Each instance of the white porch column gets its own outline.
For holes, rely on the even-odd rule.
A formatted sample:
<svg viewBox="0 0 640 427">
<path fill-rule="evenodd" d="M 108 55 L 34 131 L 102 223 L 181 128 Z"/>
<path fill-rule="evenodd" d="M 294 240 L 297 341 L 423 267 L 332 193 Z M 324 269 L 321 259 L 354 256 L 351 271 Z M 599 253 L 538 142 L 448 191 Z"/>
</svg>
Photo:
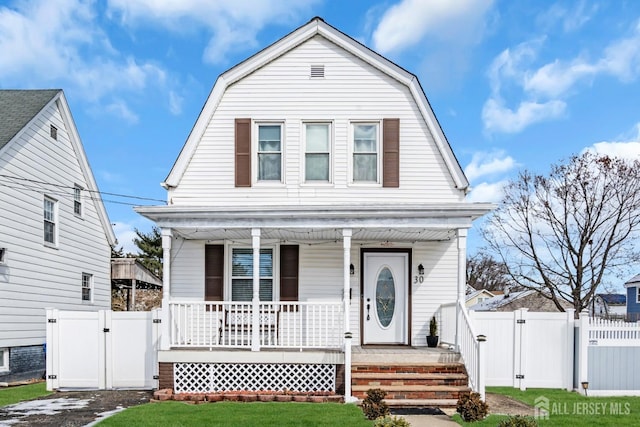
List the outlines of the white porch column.
<svg viewBox="0 0 640 427">
<path fill-rule="evenodd" d="M 352 402 L 355 400 L 351 395 L 351 354 L 352 334 L 350 331 L 350 263 L 351 241 L 352 233 L 352 229 L 342 229 L 343 241 L 343 282 L 344 286 L 343 290 L 344 330 L 344 351 L 345 373 L 345 391 L 344 398 L 347 403 Z"/>
<path fill-rule="evenodd" d="M 170 326 L 171 322 L 169 305 L 170 301 L 171 279 L 171 258 L 172 232 L 170 228 L 162 228 L 161 233 L 162 238 L 163 260 L 163 293 L 162 306 L 161 329 L 160 350 L 169 350 L 171 345 Z"/>
<path fill-rule="evenodd" d="M 461 229 L 463 228 L 457 230 L 458 265 L 458 273 L 456 307 L 456 330 L 455 343 L 456 351 L 459 351 L 460 347 L 461 327 L 461 317 L 462 313 L 460 311 L 465 305 L 466 273 L 466 247 L 467 229 Z"/>
<path fill-rule="evenodd" d="M 251 230 L 253 255 L 253 286 L 252 309 L 252 325 L 251 348 L 252 351 L 260 351 L 260 333 L 259 329 L 260 325 L 259 318 L 259 308 L 260 298 L 259 294 L 260 288 L 260 239 L 261 231 L 258 227 Z"/>
</svg>

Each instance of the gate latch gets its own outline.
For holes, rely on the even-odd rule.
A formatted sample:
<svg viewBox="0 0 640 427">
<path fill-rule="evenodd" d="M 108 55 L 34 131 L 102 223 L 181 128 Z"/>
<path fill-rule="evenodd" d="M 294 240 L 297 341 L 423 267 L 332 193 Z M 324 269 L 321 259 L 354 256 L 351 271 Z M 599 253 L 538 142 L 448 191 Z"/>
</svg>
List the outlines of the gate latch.
<svg viewBox="0 0 640 427">
<path fill-rule="evenodd" d="M 523 379 L 526 377 L 522 374 L 518 374 L 514 377 L 516 377 L 516 379 Z"/>
<path fill-rule="evenodd" d="M 108 328 L 103 328 L 103 332 L 106 333 L 110 332 L 110 329 Z"/>
<path fill-rule="evenodd" d="M 519 324 L 525 324 L 526 322 L 526 320 L 524 319 L 517 319 L 516 323 Z"/>
</svg>

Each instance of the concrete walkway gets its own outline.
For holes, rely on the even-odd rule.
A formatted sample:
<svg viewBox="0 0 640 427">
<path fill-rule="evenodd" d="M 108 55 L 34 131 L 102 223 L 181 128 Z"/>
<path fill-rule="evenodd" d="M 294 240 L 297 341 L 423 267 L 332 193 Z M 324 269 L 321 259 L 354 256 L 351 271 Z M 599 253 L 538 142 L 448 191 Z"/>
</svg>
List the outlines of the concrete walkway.
<svg viewBox="0 0 640 427">
<path fill-rule="evenodd" d="M 447 415 L 401 415 L 408 421 L 412 427 L 450 427 L 459 426 L 459 424 L 455 422 Z"/>
</svg>

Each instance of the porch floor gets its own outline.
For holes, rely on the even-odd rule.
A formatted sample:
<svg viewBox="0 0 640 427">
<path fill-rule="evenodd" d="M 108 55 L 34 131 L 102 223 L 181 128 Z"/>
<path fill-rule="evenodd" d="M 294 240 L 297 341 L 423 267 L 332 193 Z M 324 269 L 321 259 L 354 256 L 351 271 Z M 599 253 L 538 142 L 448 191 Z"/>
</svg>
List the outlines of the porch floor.
<svg viewBox="0 0 640 427">
<path fill-rule="evenodd" d="M 361 365 L 364 364 L 392 364 L 396 365 L 422 363 L 457 363 L 462 361 L 460 354 L 452 350 L 442 347 L 437 347 L 433 348 L 427 347 L 411 347 L 389 346 L 354 346 L 352 349 L 352 363 Z"/>
</svg>

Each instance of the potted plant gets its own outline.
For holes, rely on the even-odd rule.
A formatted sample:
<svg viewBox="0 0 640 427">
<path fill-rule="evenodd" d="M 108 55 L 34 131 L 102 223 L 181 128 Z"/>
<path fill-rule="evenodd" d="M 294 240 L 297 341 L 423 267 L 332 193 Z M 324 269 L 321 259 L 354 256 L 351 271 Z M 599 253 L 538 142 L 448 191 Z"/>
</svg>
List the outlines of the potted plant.
<svg viewBox="0 0 640 427">
<path fill-rule="evenodd" d="M 439 338 L 438 335 L 438 328 L 437 321 L 435 316 L 432 316 L 429 326 L 429 334 L 426 338 L 428 347 L 437 347 Z"/>
</svg>

